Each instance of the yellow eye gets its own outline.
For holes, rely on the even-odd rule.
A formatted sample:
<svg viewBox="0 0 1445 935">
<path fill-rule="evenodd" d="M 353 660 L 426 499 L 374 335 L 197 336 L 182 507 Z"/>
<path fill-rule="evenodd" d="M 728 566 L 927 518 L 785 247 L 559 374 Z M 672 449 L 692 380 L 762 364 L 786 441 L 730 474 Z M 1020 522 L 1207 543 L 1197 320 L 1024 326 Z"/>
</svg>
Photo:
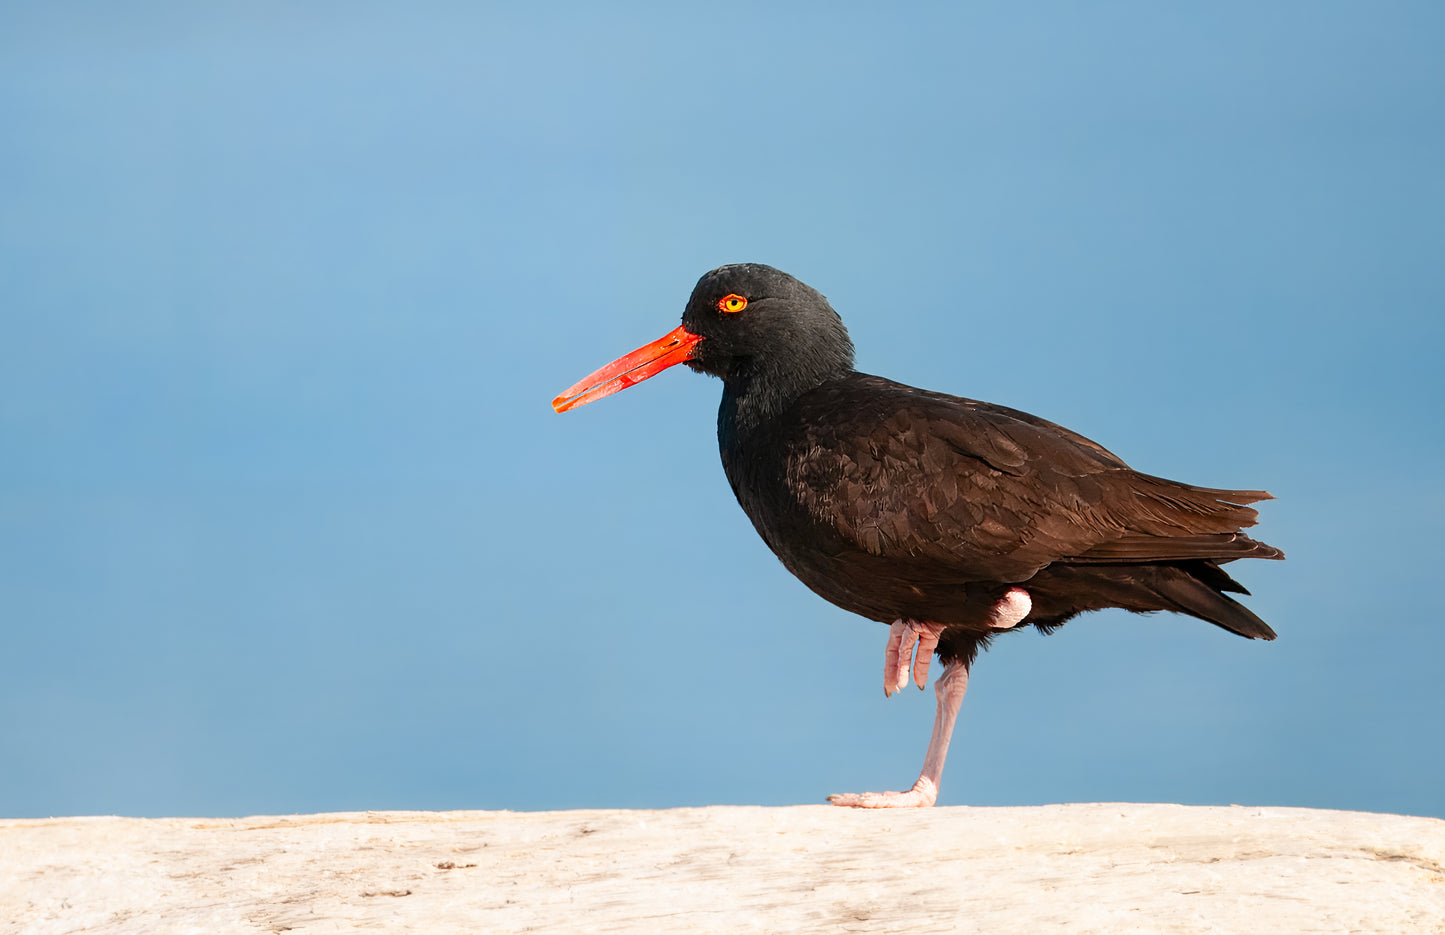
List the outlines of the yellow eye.
<svg viewBox="0 0 1445 935">
<path fill-rule="evenodd" d="M 720 311 L 731 313 L 741 312 L 747 305 L 747 299 L 737 294 L 730 294 L 720 299 L 717 306 Z"/>
</svg>

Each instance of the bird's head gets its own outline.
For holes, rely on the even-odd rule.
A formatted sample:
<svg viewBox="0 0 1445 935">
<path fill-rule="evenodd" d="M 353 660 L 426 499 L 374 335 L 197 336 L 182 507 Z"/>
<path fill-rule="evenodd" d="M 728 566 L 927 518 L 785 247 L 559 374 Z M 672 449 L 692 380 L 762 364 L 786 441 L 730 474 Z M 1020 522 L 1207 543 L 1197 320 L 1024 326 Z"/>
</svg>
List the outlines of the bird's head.
<svg viewBox="0 0 1445 935">
<path fill-rule="evenodd" d="M 723 266 L 706 273 L 696 284 L 677 329 L 592 373 L 552 400 L 555 411 L 563 412 L 627 388 L 674 365 L 686 362 L 691 369 L 720 377 L 733 388 L 751 381 L 764 381 L 774 393 L 785 394 L 817 384 L 852 368 L 853 345 L 841 320 L 822 294 L 786 273 L 766 265 L 746 263 Z"/>
</svg>

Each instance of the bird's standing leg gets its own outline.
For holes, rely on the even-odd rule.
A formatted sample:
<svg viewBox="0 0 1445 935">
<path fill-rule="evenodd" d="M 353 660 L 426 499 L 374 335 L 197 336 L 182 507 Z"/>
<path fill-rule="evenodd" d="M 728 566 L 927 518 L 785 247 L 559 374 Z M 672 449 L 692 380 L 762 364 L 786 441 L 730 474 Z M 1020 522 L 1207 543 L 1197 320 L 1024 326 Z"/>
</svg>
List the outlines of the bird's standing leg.
<svg viewBox="0 0 1445 935">
<path fill-rule="evenodd" d="M 828 797 L 833 805 L 865 808 L 924 807 L 932 806 L 936 800 L 943 767 L 958 711 L 967 687 L 968 668 L 960 662 L 946 664 L 943 674 L 934 682 L 937 701 L 936 716 L 928 749 L 920 776 L 910 790 L 899 791 L 835 794 Z"/>
<path fill-rule="evenodd" d="M 928 807 L 935 803 L 956 718 L 967 687 L 969 671 L 967 664 L 956 660 L 945 665 L 944 673 L 935 681 L 936 714 L 929 745 L 919 778 L 910 790 L 878 793 L 837 794 L 828 797 L 834 805 L 867 808 L 910 807 Z M 910 621 L 900 621 L 893 625 L 885 655 L 885 691 L 891 671 L 897 690 L 906 684 L 907 662 L 899 659 L 913 648 L 907 634 L 920 625 Z M 992 607 L 989 624 L 992 629 L 1008 629 L 1020 623 L 1031 610 L 1031 601 L 1026 591 L 1013 587 Z M 928 649 L 930 654 L 943 627 L 933 624 L 925 624 L 934 637 Z M 922 637 L 915 637 L 922 653 Z M 926 678 L 927 664 L 926 656 L 922 675 Z M 915 660 L 914 673 L 917 679 L 918 669 Z M 899 671 L 904 675 L 901 681 L 897 678 Z"/>
</svg>

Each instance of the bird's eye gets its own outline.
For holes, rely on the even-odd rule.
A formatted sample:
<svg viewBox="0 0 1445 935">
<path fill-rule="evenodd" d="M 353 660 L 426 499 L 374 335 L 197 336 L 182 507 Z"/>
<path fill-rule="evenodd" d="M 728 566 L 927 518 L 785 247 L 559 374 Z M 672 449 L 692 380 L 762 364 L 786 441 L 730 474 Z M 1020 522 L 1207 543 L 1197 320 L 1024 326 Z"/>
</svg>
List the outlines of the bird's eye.
<svg viewBox="0 0 1445 935">
<path fill-rule="evenodd" d="M 742 311 L 748 305 L 748 300 L 740 295 L 734 294 L 729 294 L 718 301 L 717 306 L 719 310 L 728 313 L 734 313 Z"/>
</svg>

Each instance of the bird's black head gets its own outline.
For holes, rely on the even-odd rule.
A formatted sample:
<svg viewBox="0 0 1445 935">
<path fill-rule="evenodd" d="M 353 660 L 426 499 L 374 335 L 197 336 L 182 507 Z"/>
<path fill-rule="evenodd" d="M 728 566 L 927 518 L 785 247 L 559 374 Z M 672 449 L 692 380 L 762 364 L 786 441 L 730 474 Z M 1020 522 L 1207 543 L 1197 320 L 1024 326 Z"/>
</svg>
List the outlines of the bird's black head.
<svg viewBox="0 0 1445 935">
<path fill-rule="evenodd" d="M 821 293 L 784 272 L 762 264 L 745 263 L 722 266 L 703 275 L 694 288 L 683 315 L 683 328 L 701 338 L 687 364 L 694 370 L 719 376 L 731 386 L 760 379 L 779 387 L 805 389 L 853 368 L 853 346 L 841 319 Z"/>
<path fill-rule="evenodd" d="M 725 383 L 725 406 L 735 406 L 748 420 L 756 422 L 805 391 L 852 370 L 853 346 L 842 321 L 823 295 L 788 274 L 763 264 L 734 264 L 713 269 L 699 280 L 688 302 L 679 328 L 590 374 L 553 400 L 554 410 L 564 412 L 635 384 L 683 361 L 695 370 L 721 377 Z"/>
</svg>

